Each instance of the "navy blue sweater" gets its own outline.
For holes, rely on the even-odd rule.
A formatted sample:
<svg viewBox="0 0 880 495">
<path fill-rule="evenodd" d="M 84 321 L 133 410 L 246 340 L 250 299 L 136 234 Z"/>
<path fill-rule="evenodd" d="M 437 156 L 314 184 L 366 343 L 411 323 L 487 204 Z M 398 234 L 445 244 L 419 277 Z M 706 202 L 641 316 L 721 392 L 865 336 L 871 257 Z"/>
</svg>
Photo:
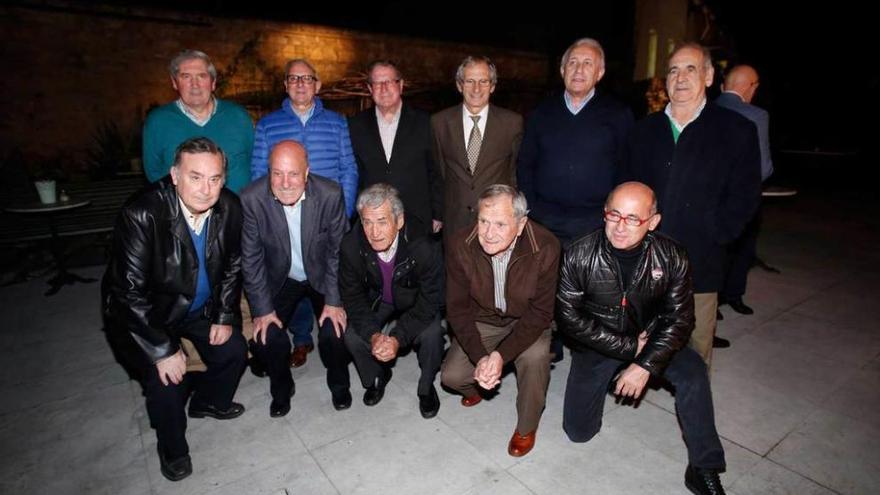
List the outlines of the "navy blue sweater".
<svg viewBox="0 0 880 495">
<path fill-rule="evenodd" d="M 547 227 L 565 243 L 598 228 L 602 223 L 602 209 L 607 195 L 617 182 L 619 169 L 630 130 L 633 126 L 634 119 L 630 109 L 613 98 L 597 92 L 584 108 L 575 116 L 568 110 L 562 93 L 556 94 L 539 105 L 529 117 L 519 154 L 517 170 L 518 187 L 525 193 L 531 211 L 530 217 Z"/>
</svg>

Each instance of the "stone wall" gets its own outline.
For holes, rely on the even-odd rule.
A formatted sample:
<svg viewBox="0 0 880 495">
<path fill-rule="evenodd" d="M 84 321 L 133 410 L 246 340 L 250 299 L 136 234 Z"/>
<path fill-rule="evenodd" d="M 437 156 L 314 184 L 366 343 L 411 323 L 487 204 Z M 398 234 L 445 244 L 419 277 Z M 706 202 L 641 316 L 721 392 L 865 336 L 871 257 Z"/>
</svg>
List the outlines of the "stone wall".
<svg viewBox="0 0 880 495">
<path fill-rule="evenodd" d="M 326 88 L 349 87 L 371 59 L 390 58 L 398 61 L 415 91 L 410 98 L 428 109 L 437 109 L 455 100 L 452 77 L 459 61 L 467 54 L 487 54 L 496 62 L 502 79 L 498 94 L 504 94 L 504 88 L 515 88 L 525 100 L 506 97 L 508 106 L 526 108 L 547 82 L 548 60 L 541 54 L 397 36 L 381 35 L 327 27 L 249 19 L 235 19 L 175 13 L 170 11 L 53 1 L 42 1 L 0 7 L 0 50 L 7 69 L 0 81 L 0 100 L 4 112 L 0 113 L 0 153 L 19 150 L 27 156 L 63 153 L 73 161 L 81 158 L 93 143 L 98 127 L 112 121 L 127 134 L 135 135 L 148 108 L 176 98 L 167 74 L 167 62 L 184 47 L 203 50 L 213 58 L 222 76 L 218 79 L 219 95 L 245 102 L 255 118 L 266 109 L 259 99 L 279 104 L 284 95 L 280 77 L 285 62 L 289 58 L 306 58 L 314 64 Z M 330 103 L 348 113 L 363 105 L 356 98 Z M 441 88 L 448 88 L 446 97 L 431 97 Z"/>
</svg>

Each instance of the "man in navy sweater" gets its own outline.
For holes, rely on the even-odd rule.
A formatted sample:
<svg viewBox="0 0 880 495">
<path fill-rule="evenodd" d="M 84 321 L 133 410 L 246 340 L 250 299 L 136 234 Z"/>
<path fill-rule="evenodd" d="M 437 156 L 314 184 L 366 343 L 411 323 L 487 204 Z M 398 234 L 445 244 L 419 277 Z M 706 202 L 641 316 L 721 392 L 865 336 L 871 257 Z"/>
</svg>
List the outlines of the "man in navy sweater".
<svg viewBox="0 0 880 495">
<path fill-rule="evenodd" d="M 574 42 L 563 55 L 560 70 L 565 86 L 565 92 L 550 97 L 537 107 L 528 119 L 517 163 L 517 183 L 531 207 L 529 216 L 556 235 L 564 249 L 574 240 L 602 226 L 604 200 L 618 181 L 618 173 L 629 132 L 633 126 L 634 118 L 630 109 L 612 97 L 596 92 L 595 85 L 604 75 L 604 51 L 596 39 L 582 38 Z M 554 336 L 551 350 L 556 355 L 554 362 L 562 359 L 562 342 Z"/>
<path fill-rule="evenodd" d="M 605 73 L 603 48 L 596 40 L 583 38 L 574 42 L 563 55 L 560 69 L 565 85 L 565 92 L 550 97 L 537 107 L 528 119 L 517 165 L 517 183 L 531 205 L 530 217 L 551 230 L 565 247 L 572 241 L 602 226 L 603 207 L 605 199 L 616 183 L 626 141 L 635 120 L 629 108 L 609 96 L 596 91 L 595 86 Z"/>
</svg>

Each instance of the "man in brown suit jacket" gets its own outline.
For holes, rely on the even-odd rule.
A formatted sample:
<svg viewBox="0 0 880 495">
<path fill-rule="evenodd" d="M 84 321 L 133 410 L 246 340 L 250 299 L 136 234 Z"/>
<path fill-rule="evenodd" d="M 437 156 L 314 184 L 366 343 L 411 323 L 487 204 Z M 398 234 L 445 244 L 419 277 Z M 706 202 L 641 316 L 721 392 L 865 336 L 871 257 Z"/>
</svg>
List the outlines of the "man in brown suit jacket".
<svg viewBox="0 0 880 495">
<path fill-rule="evenodd" d="M 432 116 L 433 146 L 435 161 L 445 180 L 444 237 L 446 241 L 458 230 L 472 225 L 476 217 L 478 194 L 491 184 L 515 185 L 517 156 L 523 132 L 523 118 L 517 113 L 489 104 L 490 95 L 494 92 L 497 81 L 497 69 L 489 58 L 468 56 L 462 61 L 456 73 L 456 85 L 463 98 L 463 104 L 447 108 Z"/>
<path fill-rule="evenodd" d="M 518 457 L 527 454 L 534 445 L 536 432 L 544 407 L 550 371 L 550 323 L 553 316 L 561 245 L 554 235 L 527 217 L 527 203 L 524 195 L 511 186 L 496 183 L 483 191 L 478 200 L 478 220 L 471 230 L 464 229 L 450 237 L 447 246 L 447 319 L 454 337 L 442 367 L 441 380 L 444 385 L 462 394 L 461 404 L 466 407 L 474 406 L 482 400 L 479 389 L 493 390 L 500 382 L 504 365 L 512 362 L 516 369 L 518 422 L 508 446 L 508 454 Z"/>
</svg>

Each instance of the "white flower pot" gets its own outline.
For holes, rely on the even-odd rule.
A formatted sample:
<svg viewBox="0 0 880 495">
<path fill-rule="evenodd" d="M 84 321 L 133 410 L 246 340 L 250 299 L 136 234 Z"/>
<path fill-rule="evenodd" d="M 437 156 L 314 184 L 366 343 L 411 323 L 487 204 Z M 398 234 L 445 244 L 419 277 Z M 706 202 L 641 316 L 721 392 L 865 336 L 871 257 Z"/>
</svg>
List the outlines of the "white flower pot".
<svg viewBox="0 0 880 495">
<path fill-rule="evenodd" d="M 56 188 L 56 184 L 55 180 L 42 180 L 34 182 L 36 188 L 40 199 L 41 203 L 46 204 L 51 204 L 57 202 Z"/>
</svg>

